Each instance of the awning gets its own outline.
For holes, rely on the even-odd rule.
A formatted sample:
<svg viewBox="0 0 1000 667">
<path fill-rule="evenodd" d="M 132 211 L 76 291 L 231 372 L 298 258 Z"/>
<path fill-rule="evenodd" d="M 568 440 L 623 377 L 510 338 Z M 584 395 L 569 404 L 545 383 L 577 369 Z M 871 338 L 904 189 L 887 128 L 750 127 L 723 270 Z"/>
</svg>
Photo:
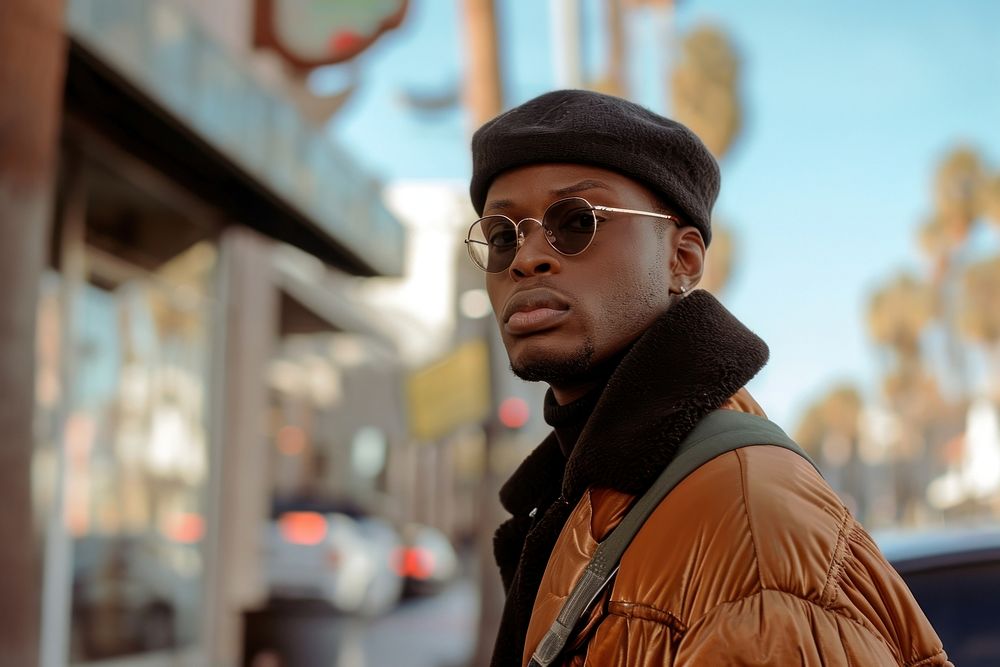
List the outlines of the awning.
<svg viewBox="0 0 1000 667">
<path fill-rule="evenodd" d="M 306 122 L 290 102 L 262 86 L 174 3 L 157 0 L 72 0 L 67 9 L 70 44 L 66 96 L 67 111 L 95 127 L 131 153 L 156 167 L 193 193 L 225 211 L 231 221 L 245 224 L 356 275 L 399 275 L 402 270 L 405 230 L 383 205 L 380 183 L 360 172 L 351 157 Z"/>
</svg>

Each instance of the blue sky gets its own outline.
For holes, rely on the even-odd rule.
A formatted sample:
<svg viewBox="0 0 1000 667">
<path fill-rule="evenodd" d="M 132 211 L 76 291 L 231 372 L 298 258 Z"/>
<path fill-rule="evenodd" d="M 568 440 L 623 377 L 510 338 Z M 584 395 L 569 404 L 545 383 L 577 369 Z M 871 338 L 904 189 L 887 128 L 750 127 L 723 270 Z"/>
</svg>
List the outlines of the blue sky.
<svg viewBox="0 0 1000 667">
<path fill-rule="evenodd" d="M 846 379 L 871 388 L 878 376 L 877 356 L 865 333 L 864 312 L 869 293 L 901 269 L 923 270 L 915 230 L 932 210 L 931 180 L 936 163 L 947 150 L 963 143 L 975 146 L 996 171 L 1000 166 L 1000 3 L 985 0 L 946 3 L 923 0 L 890 3 L 715 0 L 681 0 L 673 21 L 675 35 L 707 22 L 728 31 L 741 56 L 745 129 L 723 164 L 723 188 L 715 215 L 733 228 L 737 237 L 738 266 L 722 301 L 771 345 L 772 361 L 750 387 L 772 417 L 791 430 L 803 408 L 832 383 Z M 412 9 L 403 28 L 386 36 L 360 59 L 365 82 L 330 130 L 370 170 L 383 179 L 469 179 L 468 123 L 459 109 L 415 116 L 398 101 L 401 90 L 443 91 L 456 84 L 461 76 L 462 38 L 456 0 L 411 0 Z M 551 49 L 549 3 L 532 0 L 498 1 L 508 107 L 556 86 Z M 645 59 L 657 57 L 649 32 L 634 47 L 633 98 L 669 115 L 668 98 Z M 590 50 L 585 61 L 591 74 L 600 73 L 603 44 L 598 27 L 600 12 L 597 0 L 583 0 Z"/>
</svg>

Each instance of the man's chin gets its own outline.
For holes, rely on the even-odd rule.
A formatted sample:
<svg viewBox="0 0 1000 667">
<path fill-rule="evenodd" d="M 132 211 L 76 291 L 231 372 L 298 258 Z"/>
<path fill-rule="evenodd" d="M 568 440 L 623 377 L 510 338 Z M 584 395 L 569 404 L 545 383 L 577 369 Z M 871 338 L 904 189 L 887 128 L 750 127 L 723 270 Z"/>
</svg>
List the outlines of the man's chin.
<svg viewBox="0 0 1000 667">
<path fill-rule="evenodd" d="M 533 382 L 539 381 L 554 384 L 574 383 L 585 379 L 591 374 L 593 363 L 594 350 L 593 345 L 588 342 L 574 353 L 569 355 L 539 354 L 531 355 L 526 358 L 512 359 L 510 367 L 513 373 L 522 380 Z"/>
</svg>

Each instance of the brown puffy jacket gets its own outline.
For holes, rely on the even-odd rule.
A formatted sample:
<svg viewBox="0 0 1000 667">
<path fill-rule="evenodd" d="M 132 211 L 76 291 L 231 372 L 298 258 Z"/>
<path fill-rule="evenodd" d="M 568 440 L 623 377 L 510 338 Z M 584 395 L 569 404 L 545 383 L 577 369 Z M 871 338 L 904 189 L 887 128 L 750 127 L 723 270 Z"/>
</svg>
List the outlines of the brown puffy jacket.
<svg viewBox="0 0 1000 667">
<path fill-rule="evenodd" d="M 720 456 L 693 473 L 662 502 L 626 552 L 616 579 L 574 638 L 563 660 L 564 664 L 612 667 L 619 665 L 948 665 L 940 642 L 903 583 L 811 464 L 787 450 L 750 442 L 746 448 Z M 499 498 L 511 516 L 498 527 L 493 551 L 507 593 L 490 667 L 525 665 L 600 540 L 618 523 L 633 499 L 645 492 L 674 456 L 680 443 L 702 418 L 719 407 L 763 414 L 744 387 L 767 362 L 768 346 L 708 293 L 697 289 L 658 317 L 616 365 L 575 437 L 562 421 L 567 443 L 560 441 L 558 428 L 533 450 L 504 484 Z"/>
<path fill-rule="evenodd" d="M 760 665 L 858 666 L 903 665 L 910 667 L 950 664 L 938 638 L 905 585 L 824 480 L 808 462 L 784 448 L 749 443 L 747 447 L 720 456 L 698 469 L 672 491 L 648 520 L 625 553 L 616 579 L 569 644 L 562 663 L 571 666 Z M 590 488 L 582 495 L 565 524 L 552 551 L 532 608 L 522 662 L 525 666 L 599 542 L 622 518 L 635 497 L 612 489 Z M 724 407 L 764 414 L 745 390 L 739 391 Z"/>
</svg>

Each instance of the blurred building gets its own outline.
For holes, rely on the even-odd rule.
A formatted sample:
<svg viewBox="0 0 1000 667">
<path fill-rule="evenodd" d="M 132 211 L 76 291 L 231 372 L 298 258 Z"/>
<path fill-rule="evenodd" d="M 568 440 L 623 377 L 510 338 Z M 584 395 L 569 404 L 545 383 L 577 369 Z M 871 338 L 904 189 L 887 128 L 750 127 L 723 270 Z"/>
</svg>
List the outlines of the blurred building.
<svg viewBox="0 0 1000 667">
<path fill-rule="evenodd" d="M 82 664 L 231 665 L 239 659 L 241 613 L 262 601 L 261 530 L 276 497 L 302 495 L 316 489 L 365 496 L 379 493 L 388 443 L 405 438 L 396 349 L 356 308 L 344 288 L 351 276 L 396 275 L 402 271 L 405 230 L 381 202 L 381 187 L 324 137 L 302 80 L 250 44 L 255 3 L 245 0 L 204 1 L 69 0 L 66 5 L 67 63 L 58 185 L 48 264 L 38 305 L 36 487 L 46 533 L 42 665 Z"/>
</svg>

